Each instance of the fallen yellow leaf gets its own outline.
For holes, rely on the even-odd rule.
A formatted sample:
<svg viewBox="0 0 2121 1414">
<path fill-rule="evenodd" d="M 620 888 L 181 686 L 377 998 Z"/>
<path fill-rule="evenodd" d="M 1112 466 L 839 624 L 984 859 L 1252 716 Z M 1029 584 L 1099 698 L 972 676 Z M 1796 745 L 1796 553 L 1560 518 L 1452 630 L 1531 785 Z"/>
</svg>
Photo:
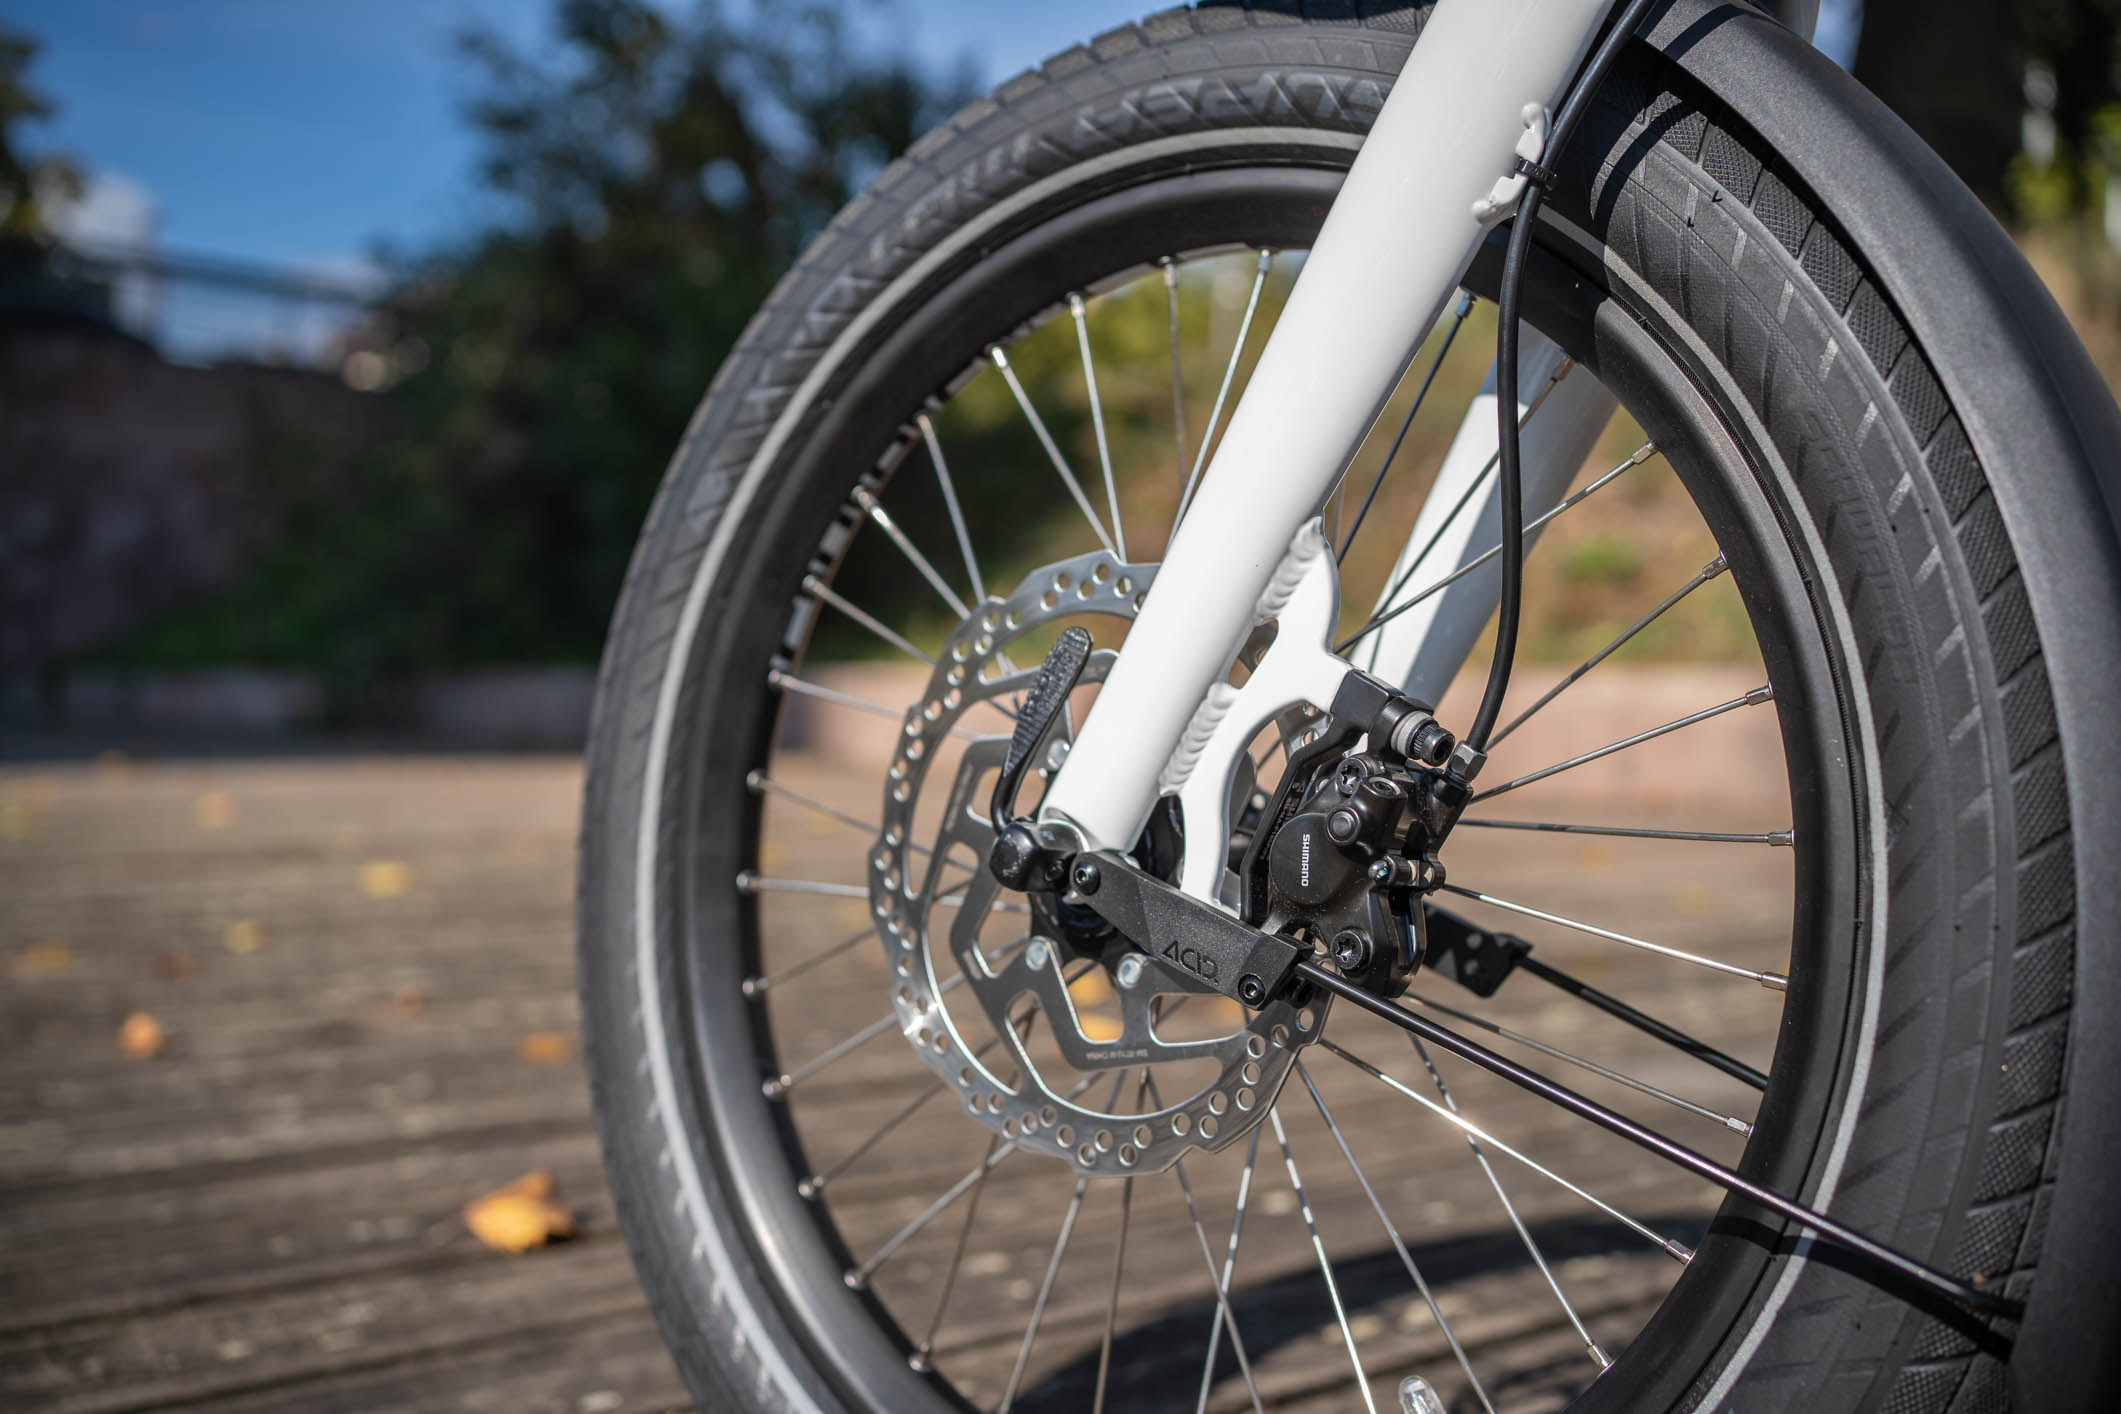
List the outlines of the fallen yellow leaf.
<svg viewBox="0 0 2121 1414">
<path fill-rule="evenodd" d="M 224 791 L 208 791 L 198 796 L 193 803 L 193 814 L 195 822 L 201 830 L 216 831 L 226 829 L 234 823 L 237 817 L 237 810 L 234 798 Z"/>
<path fill-rule="evenodd" d="M 572 1054 L 573 1046 L 569 1037 L 559 1032 L 541 1031 L 528 1034 L 522 1039 L 517 1048 L 518 1058 L 529 1063 L 556 1063 L 564 1060 Z"/>
<path fill-rule="evenodd" d="M 0 837 L 13 842 L 28 841 L 36 836 L 38 823 L 36 809 L 30 799 L 10 797 L 0 802 Z"/>
<path fill-rule="evenodd" d="M 62 940 L 46 940 L 20 950 L 11 961 L 10 974 L 19 981 L 60 975 L 70 970 L 72 962 L 70 946 Z"/>
<path fill-rule="evenodd" d="M 256 951 L 263 945 L 264 939 L 261 925 L 255 920 L 244 919 L 232 922 L 224 929 L 223 944 L 227 951 L 237 954 L 248 954 Z"/>
<path fill-rule="evenodd" d="M 120 1049 L 127 1056 L 134 1059 L 147 1059 L 156 1056 L 163 1048 L 167 1038 L 165 1030 L 152 1015 L 143 1011 L 136 1011 L 126 1017 L 120 1028 L 118 1038 Z"/>
<path fill-rule="evenodd" d="M 575 1225 L 571 1213 L 555 1199 L 554 1181 L 546 1170 L 535 1170 L 467 1204 L 462 1213 L 469 1229 L 485 1245 L 504 1252 L 520 1253 L 575 1234 Z"/>
<path fill-rule="evenodd" d="M 410 867 L 402 861 L 390 860 L 373 860 L 363 863 L 358 874 L 361 891 L 368 897 L 377 899 L 397 897 L 406 893 L 410 887 L 412 876 Z"/>
</svg>

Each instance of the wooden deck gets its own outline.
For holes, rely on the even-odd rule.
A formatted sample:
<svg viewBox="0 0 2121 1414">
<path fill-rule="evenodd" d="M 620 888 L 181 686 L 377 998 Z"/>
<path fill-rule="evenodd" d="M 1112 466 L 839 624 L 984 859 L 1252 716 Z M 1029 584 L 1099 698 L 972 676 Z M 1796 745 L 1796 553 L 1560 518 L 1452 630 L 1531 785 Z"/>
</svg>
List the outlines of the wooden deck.
<svg viewBox="0 0 2121 1414">
<path fill-rule="evenodd" d="M 0 771 L 0 1403 L 7 1410 L 476 1410 L 611 1414 L 679 1409 L 687 1399 L 643 1306 L 603 1186 L 573 1034 L 570 894 L 578 769 L 571 760 L 346 759 L 265 762 L 103 763 Z M 1356 1145 L 1463 1339 L 1513 1374 L 1492 1390 L 1503 1409 L 1550 1409 L 1582 1371 L 1583 1352 L 1510 1234 L 1461 1138 L 1431 1120 Z M 1627 852 L 1487 834 L 1467 846 L 1486 883 L 1552 904 L 1612 904 L 1604 919 L 1723 937 L 1722 955 L 1775 960 L 1784 944 L 1767 925 L 1786 851 Z M 1242 1266 L 1240 1312 L 1265 1394 L 1284 1409 L 1346 1409 L 1356 1402 L 1301 1218 L 1269 1135 Z M 937 1348 L 946 1369 L 991 1401 L 1007 1376 L 1070 1184 L 1058 1164 L 1021 1156 L 994 1172 Z M 1405 1367 L 1456 1389 L 1436 1328 L 1298 1085 L 1282 1104 L 1362 1352 L 1382 1396 Z M 1177 1188 L 1165 1178 L 1135 1186 L 1122 1327 L 1151 1322 L 1114 1348 L 1115 1408 L 1190 1407 L 1206 1320 L 1199 1248 Z M 1515 1171 L 1505 1176 L 1595 1333 L 1620 1342 L 1671 1278 L 1670 1264 L 1624 1247 L 1590 1211 Z M 828 1196 L 856 1251 L 868 1250 L 979 1159 L 987 1136 L 942 1105 L 867 1156 Z M 1453 1070 L 1465 1107 L 1621 1205 L 1684 1229 L 1702 1193 L 1552 1114 Z M 1059 1406 L 1093 1380 L 1114 1256 L 1112 1184 L 1096 1187 L 1045 1320 L 1026 1404 Z M 797 1119 L 822 1168 L 853 1149 L 918 1063 L 888 1036 L 798 1095 Z M 1646 995 L 1675 1019 L 1763 1060 L 1774 1013 L 1752 996 L 1723 1012 L 1695 986 L 1589 940 L 1549 954 Z M 581 1226 L 577 1239 L 515 1257 L 481 1247 L 459 1216 L 465 1201 L 532 1168 L 550 1169 Z M 1729 1087 L 1537 994 L 1509 1016 L 1712 1104 L 1739 1104 Z M 809 1055 L 881 1011 L 881 962 L 862 953 L 860 965 L 823 972 L 782 1026 L 791 1054 Z M 912 1300 L 958 1240 L 954 1220 L 924 1231 L 878 1279 L 886 1301 Z M 1243 1152 L 1187 1165 L 1219 1256 Z M 1375 1116 L 1393 1099 L 1357 1071 L 1320 1059 L 1311 1068 L 1338 1117 Z M 798 874 L 847 841 L 788 826 L 774 867 Z M 790 933 L 824 942 L 841 926 L 828 905 L 776 904 Z M 167 1039 L 152 1059 L 121 1052 L 120 1024 L 136 1010 L 156 1017 Z M 1627 1107 L 1715 1150 L 1714 1127 L 1630 1099 Z M 829 796 L 837 773 L 820 759 L 806 787 Z M 1216 1404 L 1250 1407 L 1231 1371 Z"/>
</svg>

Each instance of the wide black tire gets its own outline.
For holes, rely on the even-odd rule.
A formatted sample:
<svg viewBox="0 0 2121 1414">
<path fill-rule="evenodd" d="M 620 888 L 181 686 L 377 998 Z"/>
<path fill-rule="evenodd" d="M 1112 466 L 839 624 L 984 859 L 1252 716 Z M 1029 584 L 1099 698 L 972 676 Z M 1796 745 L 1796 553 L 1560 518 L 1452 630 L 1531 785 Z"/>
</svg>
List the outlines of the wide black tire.
<svg viewBox="0 0 2121 1414">
<path fill-rule="evenodd" d="M 1817 1138 L 1786 1178 L 1842 1219 L 1930 1262 L 2026 1294 L 2036 1277 L 2071 1028 L 2077 891 L 2070 828 L 2068 779 L 2042 644 L 2014 547 L 2026 533 L 2002 512 L 1934 363 L 1845 231 L 1755 134 L 1655 52 L 1637 48 L 1569 156 L 1541 245 L 1634 308 L 1657 308 L 1685 338 L 1676 352 L 1740 436 L 1770 461 L 1798 539 L 1811 544 L 1852 673 L 1843 712 L 1858 780 L 1856 890 L 1870 945 L 1852 985 L 1867 998 L 1840 1043 L 1845 1092 L 1820 1103 Z M 638 548 L 602 667 L 586 784 L 580 881 L 582 1017 L 598 1121 L 626 1234 L 664 1334 L 703 1409 L 909 1409 L 930 1396 L 903 1364 L 850 1379 L 882 1345 L 853 1296 L 842 1311 L 792 1311 L 762 1256 L 763 1233 L 704 1117 L 717 1093 L 698 1065 L 700 1029 L 715 1023 L 688 960 L 696 950 L 743 947 L 727 916 L 694 906 L 691 872 L 704 844 L 749 828 L 701 812 L 705 778 L 742 772 L 763 739 L 754 706 L 726 710 L 708 665 L 733 616 L 792 588 L 768 583 L 742 598 L 723 569 L 792 465 L 813 455 L 897 323 L 971 261 L 1082 204 L 1163 172 L 1241 160 L 1328 170 L 1344 167 L 1415 40 L 1425 5 L 1285 2 L 1170 12 L 1105 35 L 1013 80 L 928 136 L 844 211 L 783 282 L 722 369 L 673 462 Z M 1629 1408 L 1948 1410 L 2002 1408 L 2005 1373 L 1975 1337 L 1820 1263 L 1781 1259 L 1664 1308 L 1640 1339 L 1668 1368 L 1634 1387 Z M 1601 1384 L 1583 1407 L 1617 1407 Z"/>
</svg>

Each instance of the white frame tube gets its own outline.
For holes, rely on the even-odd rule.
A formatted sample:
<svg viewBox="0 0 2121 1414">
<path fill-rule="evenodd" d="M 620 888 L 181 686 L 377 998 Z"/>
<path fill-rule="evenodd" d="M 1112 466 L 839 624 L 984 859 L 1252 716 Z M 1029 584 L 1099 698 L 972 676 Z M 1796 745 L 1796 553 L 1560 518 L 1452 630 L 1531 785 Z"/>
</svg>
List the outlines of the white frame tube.
<svg viewBox="0 0 2121 1414">
<path fill-rule="evenodd" d="M 1551 108 L 1580 65 L 1613 0 L 1439 0 L 1319 234 L 1129 637 L 1045 802 L 1041 817 L 1072 825 L 1090 848 L 1130 847 L 1158 798 L 1158 777 L 1211 684 L 1224 679 L 1254 619 L 1254 609 L 1299 528 L 1323 504 L 1389 397 L 1412 351 L 1462 279 L 1484 233 L 1472 206 L 1512 169 L 1528 103 Z"/>
</svg>

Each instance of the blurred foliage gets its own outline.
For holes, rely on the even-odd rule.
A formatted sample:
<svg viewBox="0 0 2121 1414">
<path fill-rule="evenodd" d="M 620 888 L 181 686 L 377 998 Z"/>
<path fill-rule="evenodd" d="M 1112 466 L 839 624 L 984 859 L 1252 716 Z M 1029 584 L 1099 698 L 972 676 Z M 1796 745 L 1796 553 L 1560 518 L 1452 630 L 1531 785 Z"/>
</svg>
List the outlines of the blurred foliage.
<svg viewBox="0 0 2121 1414">
<path fill-rule="evenodd" d="M 2120 161 L 2117 97 L 2121 97 L 2121 0 L 1864 0 L 1864 17 L 1854 73 L 1893 109 L 1998 213 L 2035 221 L 2096 211 L 2103 202 L 2106 174 Z"/>
<path fill-rule="evenodd" d="M 25 125 L 49 118 L 55 110 L 49 99 L 31 85 L 28 75 L 40 45 L 33 37 L 0 24 L 0 260 L 11 262 L 37 259 L 50 239 L 40 212 L 40 198 L 55 190 L 77 190 L 79 178 L 70 164 L 55 155 L 32 156 L 21 147 Z"/>
<path fill-rule="evenodd" d="M 715 370 L 782 270 L 870 176 L 964 97 L 964 83 L 936 83 L 901 58 L 859 52 L 838 9 L 822 4 L 773 8 L 748 21 L 708 0 L 681 20 L 642 0 L 562 0 L 557 9 L 557 58 L 538 63 L 484 33 L 462 41 L 482 88 L 468 115 L 483 139 L 482 177 L 510 206 L 510 220 L 408 269 L 360 354 L 395 403 L 393 437 L 349 485 L 310 486 L 295 468 L 265 468 L 263 491 L 284 508 L 284 534 L 241 581 L 208 602 L 181 610 L 126 646 L 123 658 L 142 663 L 244 662 L 322 667 L 344 701 L 381 674 L 507 660 L 592 660 L 598 651 L 638 528 L 668 458 Z"/>
</svg>

